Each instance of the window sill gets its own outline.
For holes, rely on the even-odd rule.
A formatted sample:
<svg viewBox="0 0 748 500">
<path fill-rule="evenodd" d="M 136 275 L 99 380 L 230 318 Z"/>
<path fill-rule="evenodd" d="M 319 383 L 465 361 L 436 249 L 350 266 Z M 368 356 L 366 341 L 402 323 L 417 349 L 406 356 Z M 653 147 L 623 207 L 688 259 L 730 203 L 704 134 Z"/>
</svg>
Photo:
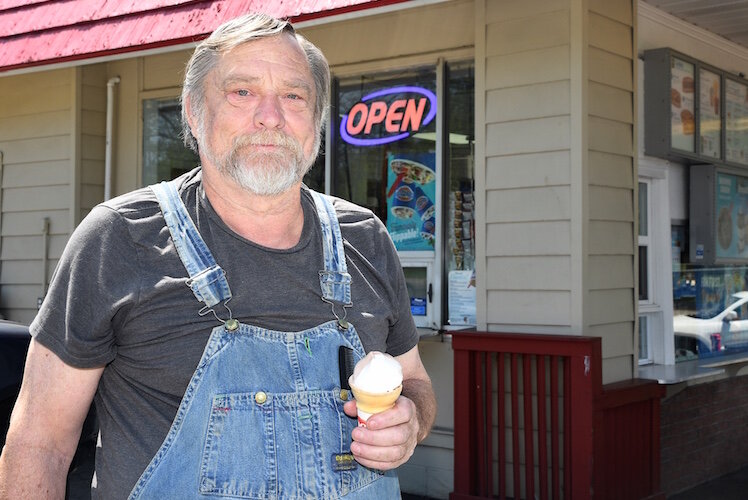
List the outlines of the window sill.
<svg viewBox="0 0 748 500">
<path fill-rule="evenodd" d="M 683 383 L 693 384 L 713 381 L 718 379 L 734 377 L 744 368 L 748 365 L 748 352 L 742 352 L 730 355 L 681 362 L 674 365 L 661 365 L 655 364 L 640 366 L 638 373 L 639 378 L 656 380 L 661 384 L 667 385 Z"/>
</svg>

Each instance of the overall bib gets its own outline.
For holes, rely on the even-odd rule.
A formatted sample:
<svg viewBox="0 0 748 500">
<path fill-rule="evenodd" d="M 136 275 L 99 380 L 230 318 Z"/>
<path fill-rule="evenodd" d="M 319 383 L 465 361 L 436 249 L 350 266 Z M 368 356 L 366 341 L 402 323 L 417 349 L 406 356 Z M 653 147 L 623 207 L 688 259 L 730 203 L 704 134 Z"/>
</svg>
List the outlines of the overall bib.
<svg viewBox="0 0 748 500">
<path fill-rule="evenodd" d="M 379 499 L 400 498 L 399 484 L 394 472 L 383 473 L 360 466 L 350 455 L 351 431 L 358 423 L 343 412 L 343 405 L 350 395 L 340 385 L 338 370 L 338 348 L 343 345 L 353 350 L 355 362 L 366 354 L 354 327 L 345 321 L 344 307 L 351 304 L 350 277 L 347 270 L 340 229 L 333 206 L 326 196 L 312 192 L 323 235 L 324 269 L 320 271 L 321 298 L 332 305 L 331 321 L 301 332 L 274 331 L 240 323 L 232 317 L 227 305 L 231 292 L 223 271 L 217 264 L 188 214 L 172 182 L 152 186 L 180 257 L 190 276 L 188 283 L 196 297 L 204 305 L 199 314 L 213 313 L 223 324 L 213 329 L 201 359 L 189 383 L 170 429 L 162 445 L 132 490 L 130 499 L 240 498 L 245 499 Z M 225 312 L 212 309 L 219 304 L 225 305 Z"/>
</svg>

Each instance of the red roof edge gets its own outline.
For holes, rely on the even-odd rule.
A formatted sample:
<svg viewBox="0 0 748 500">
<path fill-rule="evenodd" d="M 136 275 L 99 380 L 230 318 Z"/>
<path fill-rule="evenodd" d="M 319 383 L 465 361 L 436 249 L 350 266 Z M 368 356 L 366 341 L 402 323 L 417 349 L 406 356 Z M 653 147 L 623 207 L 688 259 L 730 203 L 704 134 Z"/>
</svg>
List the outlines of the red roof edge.
<svg viewBox="0 0 748 500">
<path fill-rule="evenodd" d="M 166 47 L 195 43 L 209 36 L 210 32 L 206 32 L 149 43 L 132 46 L 118 47 L 110 49 L 69 55 L 23 62 L 15 64 L 0 66 L 0 74 L 10 71 L 86 60 L 103 58 L 120 54 L 134 53 Z M 337 16 L 411 2 L 413 0 L 377 0 L 375 1 L 355 4 L 312 13 L 307 13 L 296 16 L 291 16 L 286 19 L 296 24 Z"/>
</svg>

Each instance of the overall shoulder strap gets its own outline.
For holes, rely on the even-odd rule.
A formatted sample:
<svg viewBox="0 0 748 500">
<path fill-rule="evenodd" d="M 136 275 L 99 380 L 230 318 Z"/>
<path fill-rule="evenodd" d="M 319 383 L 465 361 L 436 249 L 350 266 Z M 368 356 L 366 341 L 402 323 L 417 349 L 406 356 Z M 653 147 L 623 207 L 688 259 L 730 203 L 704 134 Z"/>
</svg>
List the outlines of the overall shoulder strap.
<svg viewBox="0 0 748 500">
<path fill-rule="evenodd" d="M 319 271 L 321 291 L 323 300 L 347 306 L 351 306 L 351 291 L 350 287 L 351 277 L 347 269 L 342 236 L 337 216 L 330 197 L 309 189 L 315 204 L 323 236 L 324 269 Z"/>
<path fill-rule="evenodd" d="M 183 203 L 176 188 L 174 181 L 149 186 L 157 198 L 166 223 L 180 258 L 189 275 L 188 285 L 194 293 L 195 297 L 209 309 L 219 303 L 228 301 L 231 297 L 231 292 L 223 270 L 216 262 L 210 251 L 196 228 Z"/>
</svg>

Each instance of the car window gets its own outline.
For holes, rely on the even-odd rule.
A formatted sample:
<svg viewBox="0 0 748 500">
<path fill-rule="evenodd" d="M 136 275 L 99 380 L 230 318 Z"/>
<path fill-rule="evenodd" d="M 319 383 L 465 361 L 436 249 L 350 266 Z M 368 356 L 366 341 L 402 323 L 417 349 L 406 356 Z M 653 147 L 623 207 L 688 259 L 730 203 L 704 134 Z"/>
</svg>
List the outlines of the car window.
<svg viewBox="0 0 748 500">
<path fill-rule="evenodd" d="M 748 303 L 743 303 L 733 311 L 735 311 L 737 315 L 737 320 L 744 320 L 748 319 Z"/>
</svg>

